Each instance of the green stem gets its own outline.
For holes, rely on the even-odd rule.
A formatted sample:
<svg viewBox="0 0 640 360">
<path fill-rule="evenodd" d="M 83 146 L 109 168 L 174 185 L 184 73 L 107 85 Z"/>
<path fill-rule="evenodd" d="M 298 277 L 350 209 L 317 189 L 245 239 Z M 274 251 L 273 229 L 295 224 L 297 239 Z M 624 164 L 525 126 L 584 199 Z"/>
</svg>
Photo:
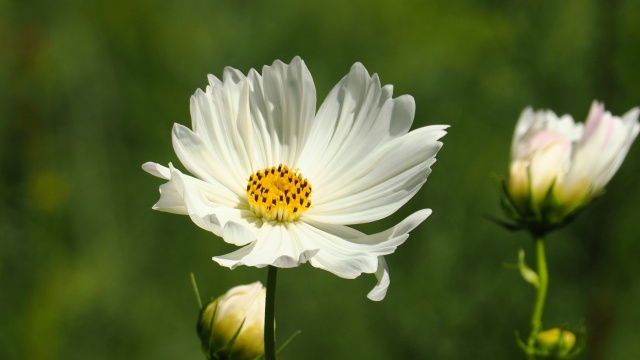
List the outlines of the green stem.
<svg viewBox="0 0 640 360">
<path fill-rule="evenodd" d="M 277 276 L 277 268 L 273 266 L 268 266 L 268 274 L 266 290 L 266 302 L 265 315 L 264 334 L 265 356 L 265 360 L 276 360 L 275 343 L 275 295 Z"/>
<path fill-rule="evenodd" d="M 538 287 L 537 288 L 536 299 L 531 320 L 531 330 L 527 344 L 530 350 L 534 349 L 535 342 L 538 335 L 542 329 L 542 317 L 548 285 L 548 274 L 545 251 L 545 242 L 543 237 L 537 237 L 535 240 L 535 245 L 537 261 Z M 534 355 L 530 353 L 530 359 L 535 359 Z"/>
</svg>

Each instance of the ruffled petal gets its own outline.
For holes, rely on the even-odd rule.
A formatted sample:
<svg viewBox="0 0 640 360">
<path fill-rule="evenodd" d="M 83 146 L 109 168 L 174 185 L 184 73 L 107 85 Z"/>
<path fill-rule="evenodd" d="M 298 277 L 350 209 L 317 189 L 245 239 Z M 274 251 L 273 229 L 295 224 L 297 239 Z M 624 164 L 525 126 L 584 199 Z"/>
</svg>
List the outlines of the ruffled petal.
<svg viewBox="0 0 640 360">
<path fill-rule="evenodd" d="M 378 268 L 375 275 L 378 281 L 375 287 L 369 292 L 367 296 L 370 300 L 375 301 L 379 301 L 383 300 L 390 284 L 390 278 L 387 264 L 383 256 L 378 257 Z"/>
<path fill-rule="evenodd" d="M 145 170 L 163 175 L 169 175 L 169 181 L 160 186 L 161 198 L 153 207 L 153 209 L 166 212 L 188 215 L 196 225 L 221 237 L 228 242 L 240 246 L 245 245 L 255 239 L 255 235 L 251 236 L 250 232 L 256 233 L 261 221 L 250 211 L 245 203 L 229 192 L 223 193 L 218 192 L 219 189 L 209 183 L 181 173 L 170 164 L 169 169 L 156 164 L 146 163 Z"/>
<path fill-rule="evenodd" d="M 231 207 L 223 206 L 211 202 L 207 197 L 206 189 L 201 188 L 189 183 L 188 177 L 183 175 L 182 180 L 187 180 L 184 189 L 184 194 L 185 204 L 189 215 L 193 222 L 204 229 L 210 231 L 216 235 L 221 237 L 224 241 L 235 245 L 242 246 L 254 240 L 262 221 L 255 217 L 254 213 L 248 209 L 241 207 Z"/>
<path fill-rule="evenodd" d="M 294 166 L 305 143 L 310 133 L 310 125 L 313 121 L 316 107 L 316 94 L 313 80 L 305 64 L 299 57 L 295 57 L 289 65 L 285 64 L 280 61 L 276 61 L 270 66 L 264 66 L 262 78 L 256 71 L 250 72 L 249 77 L 252 85 L 250 91 L 250 102 L 253 125 L 257 130 L 256 135 L 256 141 L 262 144 L 266 150 L 267 166 L 276 166 L 281 163 Z"/>
<path fill-rule="evenodd" d="M 233 124 L 235 121 L 239 111 L 239 100 L 241 97 L 242 90 L 246 85 L 246 78 L 242 73 L 230 67 L 224 69 L 223 82 L 213 75 L 208 75 L 209 84 L 204 91 L 198 89 L 195 94 L 191 97 L 191 107 L 192 127 L 194 132 L 200 136 L 214 152 L 219 144 L 216 140 L 220 135 L 220 130 L 226 128 L 231 129 L 232 127 L 221 127 L 224 123 Z"/>
<path fill-rule="evenodd" d="M 309 179 L 314 188 L 312 195 L 312 206 L 303 216 L 315 221 L 336 224 L 351 224 L 371 222 L 390 215 L 411 199 L 424 183 L 431 171 L 431 166 L 435 161 L 435 156 L 442 144 L 438 139 L 444 135 L 446 126 L 430 126 L 415 130 L 401 137 L 396 138 L 375 150 L 367 156 L 351 164 L 351 167 L 333 181 L 317 182 L 313 179 Z"/>
<path fill-rule="evenodd" d="M 381 270 L 379 257 L 391 253 L 408 238 L 408 232 L 412 230 L 430 215 L 431 210 L 425 209 L 413 214 L 394 227 L 378 234 L 367 235 L 348 227 L 318 223 L 307 224 L 303 222 L 289 223 L 270 222 L 261 224 L 255 241 L 244 247 L 226 255 L 213 257 L 218 264 L 231 268 L 243 265 L 257 267 L 273 266 L 285 268 L 294 267 L 308 261 L 314 266 L 331 272 L 343 278 L 354 278 L 363 273 L 376 273 L 380 280 L 375 290 L 376 298 L 382 298 L 388 286 L 388 272 L 384 266 Z"/>
<path fill-rule="evenodd" d="M 213 260 L 222 265 L 232 269 L 238 266 L 243 265 L 257 267 L 264 267 L 269 265 L 284 268 L 288 268 L 295 267 L 306 262 L 316 254 L 319 249 L 314 244 L 299 236 L 299 232 L 294 230 L 299 226 L 298 223 L 285 223 L 271 222 L 262 224 L 257 236 L 257 240 L 245 247 L 226 255 L 213 257 Z"/>
<path fill-rule="evenodd" d="M 185 127 L 174 127 L 174 148 L 178 154 L 180 144 L 175 139 L 182 140 L 187 143 L 195 138 L 198 138 L 197 144 L 206 148 L 209 155 L 199 166 L 209 170 L 207 174 L 228 187 L 242 189 L 246 180 L 252 169 L 250 158 L 245 149 L 245 143 L 251 142 L 253 139 L 243 139 L 238 129 L 238 121 L 245 121 L 248 114 L 246 104 L 247 91 L 230 91 L 223 85 L 215 85 L 221 82 L 213 82 L 205 91 L 197 90 L 191 98 L 191 115 L 195 133 L 191 136 Z M 246 81 L 242 81 L 238 86 L 242 85 L 244 90 L 248 88 Z M 246 105 L 240 109 L 241 103 Z M 193 164 L 185 164 L 185 166 L 193 166 Z M 199 151 L 205 153 L 204 149 Z"/>
<path fill-rule="evenodd" d="M 161 196 L 157 203 L 153 205 L 152 209 L 182 215 L 187 215 L 188 211 L 185 204 L 183 194 L 183 187 L 182 182 L 171 181 L 171 169 L 158 164 L 157 163 L 147 162 L 142 167 L 144 170 L 153 175 L 170 181 L 160 186 L 160 192 Z M 173 168 L 171 163 L 169 167 Z"/>
<path fill-rule="evenodd" d="M 148 173 L 157 177 L 168 180 L 171 178 L 170 171 L 170 169 L 166 167 L 156 163 L 151 162 L 147 162 L 142 165 L 142 169 Z"/>
<path fill-rule="evenodd" d="M 357 277 L 363 273 L 372 273 L 376 271 L 377 265 L 377 254 L 374 247 L 369 247 L 350 241 L 352 239 L 357 239 L 351 233 L 353 229 L 342 231 L 342 229 L 322 229 L 309 224 L 301 223 L 295 230 L 296 235 L 300 238 L 304 238 L 321 250 L 310 260 L 311 265 L 317 268 L 323 269 L 343 278 L 352 279 Z M 334 230 L 330 233 L 326 230 Z M 345 236 L 352 236 L 349 238 L 345 238 Z"/>
<path fill-rule="evenodd" d="M 366 235 L 346 226 L 325 224 L 313 222 L 296 227 L 296 231 L 300 230 L 300 237 L 305 237 L 310 241 L 317 244 L 320 250 L 310 261 L 312 266 L 323 269 L 343 278 L 354 278 L 363 273 L 375 273 L 379 280 L 370 297 L 373 301 L 383 299 L 390 282 L 386 265 L 382 256 L 390 254 L 409 237 L 408 233 L 425 220 L 431 213 L 431 209 L 424 209 L 413 214 L 392 228 L 376 234 Z"/>
<path fill-rule="evenodd" d="M 238 179 L 239 175 L 229 174 L 228 169 L 220 166 L 220 161 L 211 152 L 209 148 L 205 145 L 198 135 L 182 125 L 178 124 L 174 124 L 172 135 L 174 150 L 183 165 L 193 174 L 198 178 L 225 192 L 232 192 L 239 196 L 244 196 L 243 186 L 246 186 L 246 180 Z"/>
<path fill-rule="evenodd" d="M 317 114 L 311 130 L 312 135 L 307 142 L 299 164 L 297 164 L 306 176 L 321 181 L 325 179 L 334 179 L 354 162 L 368 154 L 373 149 L 389 140 L 407 133 L 413 121 L 415 106 L 413 98 L 407 95 L 392 99 L 392 86 L 381 87 L 377 74 L 370 76 L 362 64 L 356 62 L 351 70 L 333 89 L 324 101 Z"/>
<path fill-rule="evenodd" d="M 208 184 L 191 177 L 183 175 L 182 173 L 170 165 L 171 175 L 170 185 L 183 200 L 184 208 L 186 213 L 196 225 L 217 235 L 221 235 L 221 230 L 218 224 L 212 221 L 211 216 L 213 207 L 220 207 L 220 205 L 213 203 L 202 195 L 207 188 Z M 166 208 L 157 206 L 160 202 L 153 206 L 155 210 L 165 211 Z"/>
<path fill-rule="evenodd" d="M 226 242 L 231 243 L 238 246 L 243 246 L 252 242 L 256 240 L 257 232 L 257 228 L 249 226 L 245 223 L 243 223 L 237 220 L 230 220 L 223 223 L 222 237 Z"/>
<path fill-rule="evenodd" d="M 634 108 L 621 117 L 614 116 L 609 112 L 604 110 L 604 106 L 600 103 L 594 102 L 588 117 L 584 137 L 576 144 L 572 166 L 569 172 L 569 183 L 587 178 L 595 191 L 604 187 L 618 170 L 627 154 L 640 129 L 638 122 L 639 108 Z"/>
</svg>

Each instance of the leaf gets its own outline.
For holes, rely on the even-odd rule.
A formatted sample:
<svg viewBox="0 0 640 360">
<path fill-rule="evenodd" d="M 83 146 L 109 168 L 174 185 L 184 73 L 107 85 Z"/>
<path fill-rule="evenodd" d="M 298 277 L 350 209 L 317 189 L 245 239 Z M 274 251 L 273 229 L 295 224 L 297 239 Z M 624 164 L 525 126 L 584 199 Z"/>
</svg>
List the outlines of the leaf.
<svg viewBox="0 0 640 360">
<path fill-rule="evenodd" d="M 523 249 L 520 249 L 518 256 L 518 266 L 520 273 L 524 280 L 532 285 L 537 288 L 539 287 L 539 279 L 537 273 L 527 266 L 525 262 L 525 253 Z"/>
</svg>

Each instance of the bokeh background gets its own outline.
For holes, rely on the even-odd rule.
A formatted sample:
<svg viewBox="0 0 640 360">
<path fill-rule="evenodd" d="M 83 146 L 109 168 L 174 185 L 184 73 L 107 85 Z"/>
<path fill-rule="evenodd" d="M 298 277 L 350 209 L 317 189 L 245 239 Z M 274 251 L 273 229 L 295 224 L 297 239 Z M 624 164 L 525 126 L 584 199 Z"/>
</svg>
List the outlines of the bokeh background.
<svg viewBox="0 0 640 360">
<path fill-rule="evenodd" d="M 189 124 L 189 96 L 198 88 L 206 87 L 208 72 L 220 77 L 226 65 L 246 72 L 280 59 L 286 62 L 300 54 L 312 72 L 320 101 L 357 60 L 395 89 L 395 94 L 413 94 L 417 104 L 415 127 L 444 123 L 452 126 L 427 184 L 409 204 L 388 219 L 359 228 L 369 232 L 388 228 L 418 208 L 429 207 L 435 211 L 388 260 L 393 281 L 386 299 L 378 304 L 365 297 L 376 281 L 372 275 L 348 281 L 306 265 L 279 273 L 276 314 L 278 338 L 282 341 L 299 328 L 302 332 L 280 357 L 286 359 L 523 359 L 514 341 L 514 331 L 527 334 L 534 290 L 504 264 L 514 263 L 520 247 L 533 254 L 527 234 L 509 232 L 484 219 L 487 214 L 500 216 L 495 176 L 506 173 L 512 131 L 521 110 L 530 105 L 585 119 L 592 99 L 600 99 L 617 116 L 640 104 L 640 2 L 629 0 L 551 1 L 342 1 L 152 0 L 68 1 L 2 0 L 0 6 L 0 325 L 0 359 L 203 359 L 194 327 L 198 311 L 188 274 L 194 272 L 203 298 L 219 295 L 232 286 L 266 279 L 266 269 L 241 268 L 231 271 L 210 261 L 211 256 L 233 250 L 219 239 L 193 225 L 189 218 L 152 211 L 161 181 L 141 171 L 142 162 L 178 163 L 169 139 L 173 122 Z M 580 359 L 640 359 L 640 246 L 638 228 L 640 205 L 640 144 L 635 144 L 603 197 L 596 200 L 570 227 L 554 233 L 547 239 L 551 280 L 544 322 L 546 326 L 588 327 L 590 343 Z"/>
</svg>

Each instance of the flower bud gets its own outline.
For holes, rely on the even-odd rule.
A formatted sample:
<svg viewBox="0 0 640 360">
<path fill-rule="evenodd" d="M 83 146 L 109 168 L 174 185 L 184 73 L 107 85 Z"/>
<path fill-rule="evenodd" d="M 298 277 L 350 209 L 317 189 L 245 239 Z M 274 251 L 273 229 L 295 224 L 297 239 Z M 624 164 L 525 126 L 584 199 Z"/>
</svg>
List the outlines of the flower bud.
<svg viewBox="0 0 640 360">
<path fill-rule="evenodd" d="M 539 333 L 537 339 L 537 346 L 539 351 L 555 358 L 563 358 L 568 356 L 572 351 L 576 342 L 576 336 L 571 332 L 557 328 L 553 328 Z"/>
<path fill-rule="evenodd" d="M 266 290 L 260 282 L 247 285 L 237 286 L 231 289 L 224 295 L 215 299 L 206 305 L 201 311 L 197 326 L 197 330 L 202 343 L 202 347 L 208 359 L 222 360 L 229 359 L 235 360 L 254 359 L 264 352 L 264 323 Z"/>
<path fill-rule="evenodd" d="M 563 224 L 596 196 L 602 193 L 604 187 L 619 168 L 640 129 L 638 121 L 639 109 L 635 108 L 625 114 L 622 118 L 611 115 L 601 103 L 593 102 L 586 124 L 576 123 L 570 115 L 559 117 L 551 111 L 534 111 L 530 108 L 525 109 L 521 115 L 515 130 L 512 146 L 509 176 L 503 187 L 504 193 L 510 206 L 509 213 L 518 223 L 520 227 L 540 231 L 547 231 Z"/>
</svg>

